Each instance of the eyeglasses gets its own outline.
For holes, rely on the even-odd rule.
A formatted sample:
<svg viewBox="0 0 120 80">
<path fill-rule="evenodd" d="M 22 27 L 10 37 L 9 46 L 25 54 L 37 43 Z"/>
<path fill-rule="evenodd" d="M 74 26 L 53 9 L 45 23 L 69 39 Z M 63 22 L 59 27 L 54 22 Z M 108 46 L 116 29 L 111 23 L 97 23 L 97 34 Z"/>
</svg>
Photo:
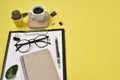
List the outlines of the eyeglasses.
<svg viewBox="0 0 120 80">
<path fill-rule="evenodd" d="M 40 48 L 44 48 L 45 47 L 49 44 L 50 44 L 52 43 L 48 42 L 49 40 L 49 36 L 45 35 L 39 35 L 33 39 L 27 40 L 28 39 L 24 39 L 20 40 L 19 38 L 15 38 L 14 36 L 14 40 L 18 42 L 15 44 L 16 50 L 17 51 L 21 52 L 22 53 L 28 52 L 30 50 L 32 42 L 33 44 L 34 42 L 36 46 Z"/>
</svg>

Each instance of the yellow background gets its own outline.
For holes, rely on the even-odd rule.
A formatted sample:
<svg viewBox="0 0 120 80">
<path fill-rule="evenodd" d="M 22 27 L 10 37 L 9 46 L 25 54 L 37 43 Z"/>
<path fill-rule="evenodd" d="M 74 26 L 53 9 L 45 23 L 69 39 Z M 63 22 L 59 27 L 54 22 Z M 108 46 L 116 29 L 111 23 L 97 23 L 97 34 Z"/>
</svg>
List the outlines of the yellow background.
<svg viewBox="0 0 120 80">
<path fill-rule="evenodd" d="M 29 11 L 32 7 L 34 5 L 43 5 L 45 6 L 47 11 L 50 12 L 54 9 L 58 14 L 58 15 L 51 19 L 50 26 L 46 29 L 64 28 L 65 29 L 66 47 L 66 56 L 67 64 L 66 62 L 67 68 L 67 80 L 120 80 L 120 0 L 0 0 L 0 72 L 2 67 L 4 56 L 4 54 L 6 49 L 6 45 L 8 37 L 8 32 L 11 30 L 30 30 L 26 25 L 22 28 L 20 28 L 16 27 L 11 19 L 11 11 L 15 9 L 17 9 L 21 11 L 22 12 Z M 61 26 L 57 23 L 61 20 L 64 24 L 65 25 Z M 27 25 L 27 16 L 24 20 Z M 55 23 L 55 25 L 51 25 L 53 23 Z"/>
</svg>

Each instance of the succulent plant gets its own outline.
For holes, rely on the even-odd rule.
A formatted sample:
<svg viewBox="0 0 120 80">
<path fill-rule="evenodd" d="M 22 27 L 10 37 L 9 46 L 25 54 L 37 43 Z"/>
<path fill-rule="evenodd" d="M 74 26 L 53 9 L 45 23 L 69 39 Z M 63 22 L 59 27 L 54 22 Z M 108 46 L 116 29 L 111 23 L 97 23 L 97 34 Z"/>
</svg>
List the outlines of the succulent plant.
<svg viewBox="0 0 120 80">
<path fill-rule="evenodd" d="M 19 10 L 13 10 L 12 13 L 12 18 L 13 20 L 17 20 L 21 18 L 22 15 Z"/>
<path fill-rule="evenodd" d="M 18 10 L 13 10 L 12 13 L 12 18 L 13 20 L 17 20 L 21 18 L 22 15 L 23 19 L 25 17 L 28 15 L 28 12 L 20 13 L 20 11 Z"/>
</svg>

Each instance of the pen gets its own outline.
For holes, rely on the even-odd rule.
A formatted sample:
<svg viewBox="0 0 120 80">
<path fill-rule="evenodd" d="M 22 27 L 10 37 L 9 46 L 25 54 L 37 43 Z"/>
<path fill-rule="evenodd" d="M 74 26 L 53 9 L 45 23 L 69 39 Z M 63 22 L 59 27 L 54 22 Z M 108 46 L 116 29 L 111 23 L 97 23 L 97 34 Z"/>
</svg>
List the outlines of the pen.
<svg viewBox="0 0 120 80">
<path fill-rule="evenodd" d="M 55 42 L 56 46 L 56 50 L 57 60 L 58 66 L 60 69 L 60 56 L 58 44 L 58 39 L 56 37 Z"/>
</svg>

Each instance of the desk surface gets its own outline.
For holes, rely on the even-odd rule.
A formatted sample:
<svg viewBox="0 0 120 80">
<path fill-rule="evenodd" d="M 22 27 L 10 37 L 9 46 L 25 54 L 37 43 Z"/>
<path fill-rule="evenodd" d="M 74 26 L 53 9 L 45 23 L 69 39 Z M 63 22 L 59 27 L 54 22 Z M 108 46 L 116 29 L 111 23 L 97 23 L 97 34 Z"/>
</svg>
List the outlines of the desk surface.
<svg viewBox="0 0 120 80">
<path fill-rule="evenodd" d="M 32 6 L 37 4 L 39 5 L 43 5 L 45 6 L 47 11 L 50 12 L 54 10 L 58 13 L 58 15 L 51 19 L 51 20 L 50 25 L 47 29 L 60 28 L 65 28 L 66 35 L 66 50 L 67 70 L 67 76 L 68 80 L 120 80 L 120 28 L 120 0 L 51 0 L 31 0 L 27 1 L 23 0 L 18 1 L 16 0 L 11 1 L 5 0 L 0 0 L 0 11 L 1 9 L 0 18 L 0 70 L 1 72 L 4 56 L 5 50 L 6 48 L 8 32 L 11 30 L 30 30 L 27 26 L 27 25 L 22 28 L 20 28 L 16 27 L 11 19 L 11 11 L 15 9 L 17 9 L 21 11 L 22 12 L 29 11 L 32 7 Z M 59 21 L 61 21 L 64 23 L 63 26 L 58 25 Z M 27 22 L 27 16 L 24 20 L 26 24 Z M 51 24 L 55 23 L 56 24 L 52 25 Z"/>
</svg>

